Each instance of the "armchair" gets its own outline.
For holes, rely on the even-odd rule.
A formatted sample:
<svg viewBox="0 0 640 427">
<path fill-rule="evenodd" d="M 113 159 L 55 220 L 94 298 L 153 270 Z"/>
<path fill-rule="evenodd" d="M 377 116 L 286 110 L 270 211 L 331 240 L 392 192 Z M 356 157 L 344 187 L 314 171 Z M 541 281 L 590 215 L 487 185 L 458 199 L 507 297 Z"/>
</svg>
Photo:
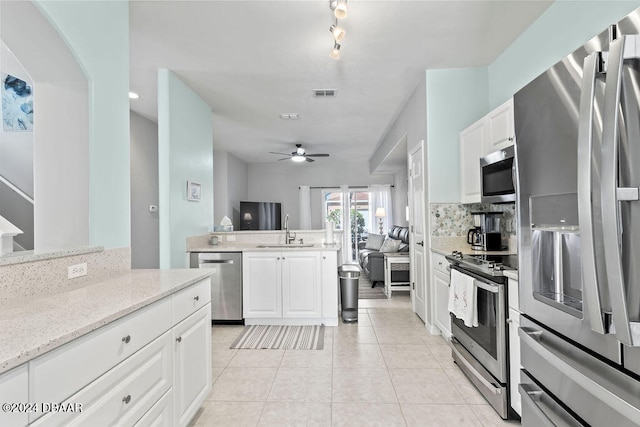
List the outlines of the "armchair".
<svg viewBox="0 0 640 427">
<path fill-rule="evenodd" d="M 360 267 L 372 283 L 372 287 L 375 287 L 376 282 L 384 282 L 384 255 L 385 247 L 377 245 L 373 240 L 382 240 L 376 236 L 380 236 L 371 234 L 367 241 L 359 242 L 358 247 L 358 259 Z M 387 239 L 392 239 L 396 241 L 400 241 L 397 252 L 409 252 L 409 231 L 408 227 L 392 226 L 388 232 Z M 409 270 L 404 270 L 394 271 L 391 272 L 393 281 L 409 281 Z"/>
</svg>

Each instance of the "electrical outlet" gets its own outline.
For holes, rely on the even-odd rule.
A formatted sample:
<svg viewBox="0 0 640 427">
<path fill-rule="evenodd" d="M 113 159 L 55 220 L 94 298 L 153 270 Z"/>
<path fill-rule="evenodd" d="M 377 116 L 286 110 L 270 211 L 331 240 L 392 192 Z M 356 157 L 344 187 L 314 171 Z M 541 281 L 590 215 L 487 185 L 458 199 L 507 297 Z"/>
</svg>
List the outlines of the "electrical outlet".
<svg viewBox="0 0 640 427">
<path fill-rule="evenodd" d="M 232 241 L 236 241 L 236 236 L 234 235 L 227 235 L 227 239 L 226 240 L 231 242 Z"/>
<path fill-rule="evenodd" d="M 72 265 L 68 267 L 68 279 L 71 279 L 87 275 L 87 263 L 82 263 L 80 264 Z"/>
</svg>

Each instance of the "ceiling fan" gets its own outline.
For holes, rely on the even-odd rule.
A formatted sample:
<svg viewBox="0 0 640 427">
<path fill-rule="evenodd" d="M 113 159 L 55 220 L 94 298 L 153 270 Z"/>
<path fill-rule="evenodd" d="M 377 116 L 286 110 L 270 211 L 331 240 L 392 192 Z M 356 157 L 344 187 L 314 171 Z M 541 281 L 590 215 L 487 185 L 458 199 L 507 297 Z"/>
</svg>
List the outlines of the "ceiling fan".
<svg viewBox="0 0 640 427">
<path fill-rule="evenodd" d="M 329 154 L 323 153 L 325 154 L 307 154 L 304 148 L 302 148 L 302 144 L 296 144 L 297 150 L 289 154 L 283 153 L 273 152 L 269 152 L 272 154 L 276 154 L 280 155 L 289 156 L 284 158 L 278 159 L 279 161 L 284 160 L 290 159 L 295 162 L 305 162 L 303 161 L 311 162 L 315 161 L 309 157 L 329 157 Z"/>
</svg>

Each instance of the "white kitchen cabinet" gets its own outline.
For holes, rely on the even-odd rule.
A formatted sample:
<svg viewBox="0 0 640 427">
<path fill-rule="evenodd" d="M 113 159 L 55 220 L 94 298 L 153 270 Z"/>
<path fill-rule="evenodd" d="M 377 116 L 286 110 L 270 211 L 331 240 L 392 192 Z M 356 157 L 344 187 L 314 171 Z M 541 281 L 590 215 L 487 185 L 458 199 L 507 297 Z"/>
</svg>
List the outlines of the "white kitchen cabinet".
<svg viewBox="0 0 640 427">
<path fill-rule="evenodd" d="M 465 204 L 481 202 L 480 173 L 480 158 L 486 155 L 513 144 L 514 144 L 515 138 L 513 98 L 509 100 L 460 132 L 460 154 L 461 202 Z"/>
<path fill-rule="evenodd" d="M 508 321 L 509 347 L 509 351 L 510 369 L 509 373 L 510 381 L 510 394 L 511 406 L 518 415 L 521 415 L 521 397 L 518 390 L 518 385 L 520 381 L 521 358 L 520 351 L 520 339 L 518 333 L 519 323 L 518 290 L 518 281 L 509 277 L 508 284 L 508 294 L 509 306 Z"/>
<path fill-rule="evenodd" d="M 174 426 L 187 426 L 212 388 L 211 331 L 211 308 L 208 304 L 177 325 L 173 329 L 174 364 L 173 375 Z"/>
<path fill-rule="evenodd" d="M 434 315 L 434 323 L 439 328 L 441 333 L 445 338 L 450 339 L 451 335 L 451 321 L 448 309 L 448 304 L 450 280 L 450 276 L 447 267 L 450 265 L 443 255 L 438 253 L 432 252 L 432 275 L 433 283 Z"/>
<path fill-rule="evenodd" d="M 294 320 L 298 324 L 337 324 L 337 256 L 335 251 L 290 251 L 243 252 L 243 313 L 246 324 L 291 324 Z"/>
<path fill-rule="evenodd" d="M 68 408 L 80 404 L 82 411 L 52 411 L 28 415 L 31 425 L 135 425 L 187 425 L 211 389 L 211 328 L 210 279 L 206 278 L 175 293 L 76 339 L 17 368 L 26 373 L 23 381 L 28 384 L 28 397 L 21 397 L 17 390 L 15 398 L 27 402 L 61 403 Z M 0 392 L 4 392 L 2 381 L 16 370 L 0 376 Z M 24 425 L 24 423 L 7 423 L 7 425 Z"/>
<path fill-rule="evenodd" d="M 24 404 L 29 402 L 28 391 L 28 372 L 27 365 L 25 364 L 0 375 L 0 403 L 7 403 Z M 14 407 L 15 411 L 0 411 L 0 426 L 24 426 L 28 424 L 28 416 L 27 412 L 18 410 L 20 408 Z"/>
<path fill-rule="evenodd" d="M 482 119 L 463 130 L 460 134 L 460 159 L 461 181 L 461 203 L 480 203 L 480 165 L 479 160 L 483 155 L 485 146 L 486 130 L 486 120 Z"/>
<path fill-rule="evenodd" d="M 338 259 L 336 251 L 324 251 L 322 254 L 322 269 L 321 274 L 322 282 L 321 286 L 322 290 L 322 318 L 325 325 L 336 326 L 338 317 L 338 289 L 337 261 Z"/>
<path fill-rule="evenodd" d="M 310 252 L 294 253 L 288 252 L 282 254 L 282 317 L 287 318 L 321 318 L 321 308 L 322 292 L 320 280 L 321 280 L 321 252 Z"/>
<path fill-rule="evenodd" d="M 509 100 L 489 113 L 486 117 L 486 126 L 487 134 L 485 140 L 484 155 L 486 155 L 506 147 L 514 144 L 515 136 L 513 98 L 510 98 Z"/>
</svg>

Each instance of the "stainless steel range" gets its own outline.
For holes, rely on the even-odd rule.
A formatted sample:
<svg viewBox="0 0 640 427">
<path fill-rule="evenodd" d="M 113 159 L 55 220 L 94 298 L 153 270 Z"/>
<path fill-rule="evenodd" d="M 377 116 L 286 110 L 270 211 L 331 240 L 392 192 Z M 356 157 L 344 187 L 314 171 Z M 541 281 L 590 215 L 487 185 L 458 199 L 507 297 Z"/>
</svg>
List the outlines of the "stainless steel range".
<svg viewBox="0 0 640 427">
<path fill-rule="evenodd" d="M 507 279 L 504 275 L 504 271 L 517 269 L 517 255 L 464 255 L 458 251 L 445 257 L 452 264 L 450 268 L 472 278 L 477 291 L 476 296 L 478 326 L 466 326 L 463 321 L 450 313 L 452 324 L 452 337 L 451 342 L 453 359 L 461 369 L 476 386 L 502 418 L 508 418 L 510 414 L 508 372 L 507 300 Z"/>
</svg>

